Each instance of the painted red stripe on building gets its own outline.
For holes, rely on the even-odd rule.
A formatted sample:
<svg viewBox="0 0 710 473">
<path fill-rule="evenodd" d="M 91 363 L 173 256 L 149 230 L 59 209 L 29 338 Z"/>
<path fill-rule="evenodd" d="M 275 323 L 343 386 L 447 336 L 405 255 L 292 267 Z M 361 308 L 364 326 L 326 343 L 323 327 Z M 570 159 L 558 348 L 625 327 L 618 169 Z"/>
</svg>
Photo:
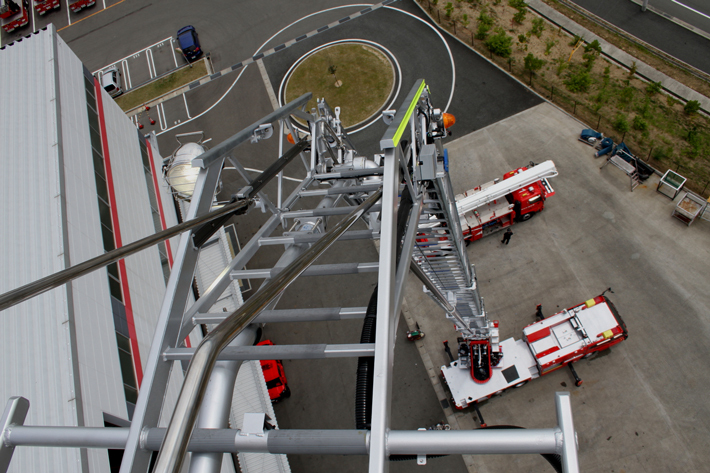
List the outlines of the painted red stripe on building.
<svg viewBox="0 0 710 473">
<path fill-rule="evenodd" d="M 546 337 L 550 335 L 550 328 L 546 327 L 545 328 L 527 335 L 527 339 L 529 343 L 532 343 Z"/>
<path fill-rule="evenodd" d="M 151 144 L 146 140 L 146 146 L 148 151 L 151 170 L 158 207 L 161 223 L 162 230 L 167 229 L 162 202 L 154 161 Z M 165 240 L 166 249 L 170 268 L 173 266 L 173 260 L 171 248 L 169 240 Z"/>
<path fill-rule="evenodd" d="M 114 186 L 110 161 L 110 154 L 107 139 L 102 95 L 101 94 L 102 90 L 96 77 L 94 81 L 102 145 L 110 204 L 111 214 L 115 244 L 117 248 L 122 247 L 122 243 L 120 229 L 120 224 L 118 219 Z M 136 332 L 126 268 L 124 258 L 117 262 L 120 276 L 130 340 L 132 351 L 134 368 L 138 387 L 140 388 L 143 374 Z"/>
<path fill-rule="evenodd" d="M 155 193 L 158 205 L 162 231 L 167 228 L 160 194 L 160 190 L 157 178 L 156 169 L 155 167 L 151 144 L 146 139 L 146 145 L 148 152 Z M 170 267 L 172 270 L 173 263 L 173 259 L 170 242 L 169 240 L 165 240 L 166 249 Z M 185 339 L 185 345 L 187 348 L 191 348 L 191 343 L 188 335 Z"/>
</svg>

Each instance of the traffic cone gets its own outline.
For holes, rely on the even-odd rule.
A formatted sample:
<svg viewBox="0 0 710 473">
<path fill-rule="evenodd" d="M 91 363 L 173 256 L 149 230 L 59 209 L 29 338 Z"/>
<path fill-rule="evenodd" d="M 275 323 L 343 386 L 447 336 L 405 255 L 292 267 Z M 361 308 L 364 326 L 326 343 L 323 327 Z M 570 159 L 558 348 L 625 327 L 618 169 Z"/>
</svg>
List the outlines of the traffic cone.
<svg viewBox="0 0 710 473">
<path fill-rule="evenodd" d="M 139 122 L 138 125 L 138 129 L 143 129 L 144 127 L 144 125 L 143 124 Z"/>
<path fill-rule="evenodd" d="M 150 106 L 145 105 L 145 111 L 149 111 L 150 110 Z"/>
<path fill-rule="evenodd" d="M 150 123 L 151 125 L 155 125 L 156 122 L 155 121 L 153 118 L 149 117 Z"/>
</svg>

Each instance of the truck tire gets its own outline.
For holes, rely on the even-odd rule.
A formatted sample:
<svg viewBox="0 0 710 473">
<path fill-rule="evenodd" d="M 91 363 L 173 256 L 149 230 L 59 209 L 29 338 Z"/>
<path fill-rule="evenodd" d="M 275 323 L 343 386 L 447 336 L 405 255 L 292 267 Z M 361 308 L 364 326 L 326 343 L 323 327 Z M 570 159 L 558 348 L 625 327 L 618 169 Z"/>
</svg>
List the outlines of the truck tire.
<svg viewBox="0 0 710 473">
<path fill-rule="evenodd" d="M 521 216 L 520 219 L 522 221 L 526 221 L 530 219 L 537 213 L 533 212 L 530 212 L 532 213 L 527 213 Z"/>
</svg>

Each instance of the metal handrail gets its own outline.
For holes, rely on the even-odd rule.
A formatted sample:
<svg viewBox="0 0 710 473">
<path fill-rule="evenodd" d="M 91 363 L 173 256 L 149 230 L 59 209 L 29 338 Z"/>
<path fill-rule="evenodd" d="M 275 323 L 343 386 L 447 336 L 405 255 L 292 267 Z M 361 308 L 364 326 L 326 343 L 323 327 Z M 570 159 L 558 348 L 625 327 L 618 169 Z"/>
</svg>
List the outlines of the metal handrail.
<svg viewBox="0 0 710 473">
<path fill-rule="evenodd" d="M 234 212 L 250 205 L 251 199 L 245 199 L 228 204 L 219 209 L 212 211 L 201 216 L 126 245 L 53 274 L 0 295 L 0 311 L 4 310 L 31 298 L 62 285 L 72 280 L 106 266 L 114 262 L 136 253 L 179 234 L 223 216 Z"/>
<path fill-rule="evenodd" d="M 274 278 L 269 281 L 240 307 L 208 334 L 196 349 L 185 376 L 183 384 L 154 468 L 155 473 L 178 473 L 181 469 L 198 413 L 198 409 L 204 397 L 210 376 L 220 352 L 273 300 L 281 293 L 366 212 L 373 205 L 380 199 L 382 192 L 381 188 L 361 204 L 344 219 L 328 231 L 312 246 Z"/>
</svg>

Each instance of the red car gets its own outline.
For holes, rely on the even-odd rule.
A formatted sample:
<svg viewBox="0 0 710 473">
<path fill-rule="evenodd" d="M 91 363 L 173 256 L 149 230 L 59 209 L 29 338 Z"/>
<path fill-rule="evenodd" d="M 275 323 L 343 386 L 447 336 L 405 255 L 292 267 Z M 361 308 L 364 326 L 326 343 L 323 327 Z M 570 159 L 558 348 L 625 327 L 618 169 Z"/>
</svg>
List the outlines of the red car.
<svg viewBox="0 0 710 473">
<path fill-rule="evenodd" d="M 261 365 L 271 401 L 274 403 L 279 402 L 281 399 L 290 397 L 291 393 L 287 383 L 282 360 L 260 360 Z M 264 340 L 257 344 L 257 346 L 274 345 L 270 340 Z"/>
</svg>

